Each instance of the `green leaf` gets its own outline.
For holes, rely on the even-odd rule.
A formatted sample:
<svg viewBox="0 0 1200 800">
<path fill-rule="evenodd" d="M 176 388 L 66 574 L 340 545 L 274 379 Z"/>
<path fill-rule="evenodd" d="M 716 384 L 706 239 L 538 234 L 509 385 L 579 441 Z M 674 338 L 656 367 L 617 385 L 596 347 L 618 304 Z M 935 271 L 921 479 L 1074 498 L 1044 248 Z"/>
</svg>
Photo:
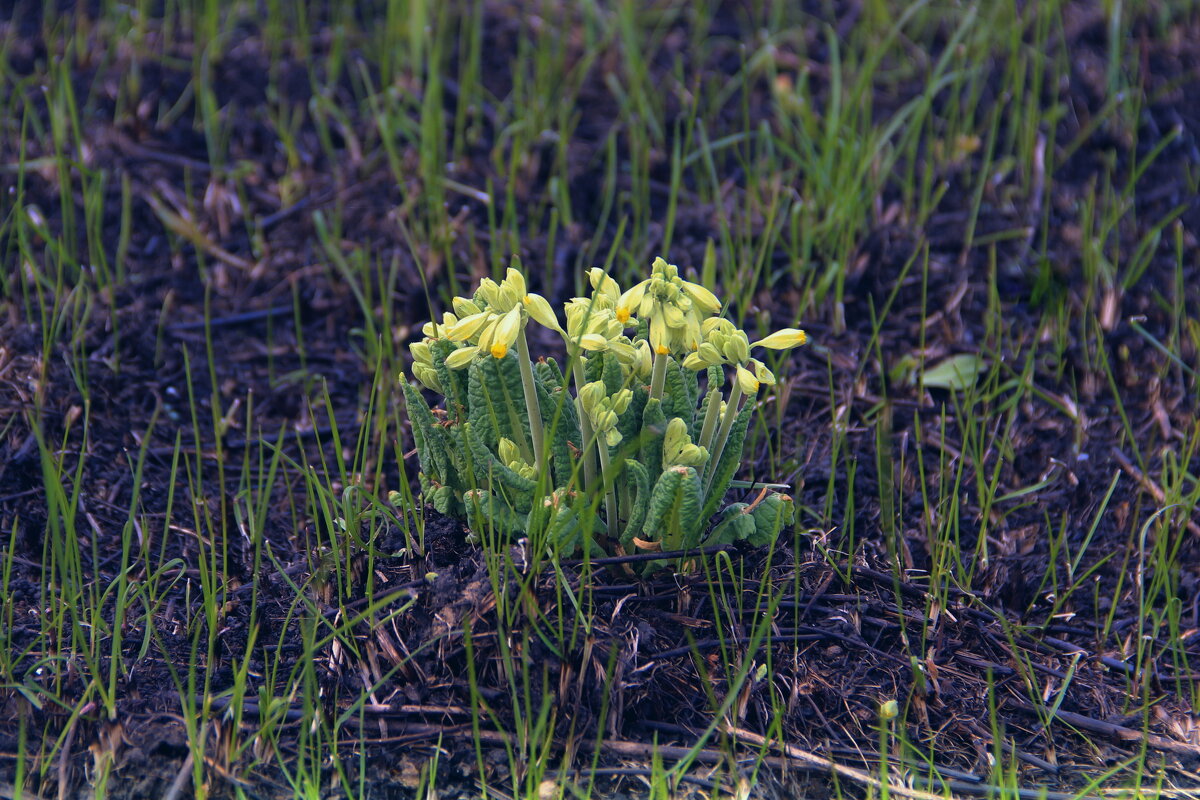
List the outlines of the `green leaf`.
<svg viewBox="0 0 1200 800">
<path fill-rule="evenodd" d="M 444 440 L 439 436 L 440 430 L 436 420 L 422 394 L 406 380 L 402 379 L 401 384 L 405 398 L 408 415 L 419 457 L 420 471 L 439 483 L 446 483 L 450 477 L 449 458 L 444 446 Z"/>
<path fill-rule="evenodd" d="M 464 370 L 450 370 L 445 363 L 446 357 L 457 349 L 454 343 L 446 339 L 437 339 L 430 342 L 430 350 L 433 357 L 433 365 L 441 385 L 447 393 L 445 405 L 447 412 L 458 422 L 465 421 L 469 402 L 468 391 L 468 379 Z"/>
<path fill-rule="evenodd" d="M 772 492 L 750 513 L 756 525 L 753 535 L 747 537 L 747 542 L 754 547 L 768 546 L 775 540 L 784 527 L 791 524 L 794 518 L 794 504 L 791 496 Z"/>
<path fill-rule="evenodd" d="M 649 394 L 645 387 L 635 383 L 632 387 L 632 396 L 629 406 L 619 417 L 617 429 L 622 436 L 622 446 L 630 442 L 634 448 L 639 446 L 639 436 L 642 428 L 644 411 Z"/>
<path fill-rule="evenodd" d="M 639 459 L 645 467 L 649 475 L 654 476 L 659 474 L 662 470 L 662 460 L 663 438 L 666 432 L 667 420 L 663 412 L 661 401 L 655 397 L 647 400 L 642 417 L 642 426 L 638 435 L 640 447 Z"/>
<path fill-rule="evenodd" d="M 650 488 L 649 475 L 645 467 L 639 461 L 627 457 L 624 462 L 625 469 L 624 473 L 628 476 L 627 481 L 633 484 L 633 504 L 630 517 L 625 529 L 620 538 L 620 541 L 627 554 L 631 552 L 631 546 L 633 537 L 640 532 L 648 510 L 649 504 Z"/>
<path fill-rule="evenodd" d="M 480 534 L 489 529 L 507 535 L 522 533 L 526 515 L 518 513 L 503 499 L 487 489 L 465 491 L 462 500 L 467 509 L 470 523 L 477 528 L 476 533 Z"/>
<path fill-rule="evenodd" d="M 536 386 L 540 410 L 543 418 L 543 426 L 549 442 L 549 463 L 555 488 L 567 487 L 573 476 L 574 465 L 571 455 L 571 446 L 579 449 L 581 437 L 578 420 L 573 400 L 560 386 L 548 391 L 546 386 L 539 382 Z"/>
<path fill-rule="evenodd" d="M 683 370 L 673 359 L 668 362 L 662 399 L 663 413 L 668 418 L 679 417 L 691 428 L 695 414 L 695 398 L 691 393 L 682 373 L 687 372 L 694 378 L 690 370 Z"/>
<path fill-rule="evenodd" d="M 611 352 L 600 353 L 602 357 L 602 378 L 604 382 L 606 395 L 611 396 L 617 394 L 624 386 L 623 371 L 618 358 Z"/>
<path fill-rule="evenodd" d="M 552 357 L 547 357 L 534 363 L 533 368 L 536 378 L 549 390 L 565 386 L 565 377 L 556 360 Z"/>
<path fill-rule="evenodd" d="M 987 362 L 975 354 L 961 354 L 953 356 L 942 361 L 936 366 L 925 371 L 923 381 L 923 386 L 952 390 L 962 390 L 974 385 L 978 378 L 987 368 Z"/>
<path fill-rule="evenodd" d="M 700 480 L 696 470 L 690 467 L 673 467 L 664 471 L 659 478 L 651 495 L 647 517 L 643 526 L 644 537 L 651 541 L 661 541 L 664 549 L 671 550 L 695 546 L 700 523 L 701 491 Z"/>
<path fill-rule="evenodd" d="M 475 473 L 481 486 L 498 484 L 526 496 L 533 491 L 536 485 L 534 481 L 524 477 L 501 462 L 487 447 L 473 425 L 467 424 L 463 426 L 474 461 Z"/>
<path fill-rule="evenodd" d="M 719 521 L 706 541 L 704 545 L 727 544 L 748 539 L 755 534 L 755 520 L 752 514 L 746 512 L 748 504 L 739 502 L 726 507 L 722 512 Z"/>
<path fill-rule="evenodd" d="M 529 421 L 525 406 L 519 366 L 515 356 L 511 355 L 501 358 L 478 358 L 469 368 L 469 418 L 488 448 L 494 451 L 501 437 L 509 438 L 521 448 L 522 455 L 528 462 L 533 463 L 533 454 L 530 449 Z"/>
</svg>

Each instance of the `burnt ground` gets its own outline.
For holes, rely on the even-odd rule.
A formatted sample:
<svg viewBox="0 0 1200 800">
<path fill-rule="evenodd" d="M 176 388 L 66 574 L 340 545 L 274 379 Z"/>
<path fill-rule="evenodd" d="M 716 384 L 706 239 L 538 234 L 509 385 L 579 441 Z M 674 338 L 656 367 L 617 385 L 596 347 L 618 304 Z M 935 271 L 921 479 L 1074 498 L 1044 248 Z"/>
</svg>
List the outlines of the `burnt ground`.
<svg viewBox="0 0 1200 800">
<path fill-rule="evenodd" d="M 471 794 L 481 755 L 491 785 L 508 785 L 503 736 L 516 730 L 504 658 L 537 665 L 534 706 L 549 692 L 556 710 L 553 746 L 585 771 L 602 732 L 600 790 L 637 792 L 653 744 L 691 748 L 735 670 L 720 654 L 771 655 L 769 680 L 748 683 L 728 716 L 748 736 L 765 733 L 782 702 L 783 733 L 793 746 L 856 767 L 879 746 L 878 704 L 895 697 L 905 709 L 906 736 L 971 793 L 995 756 L 1011 762 L 1024 785 L 1070 789 L 1138 755 L 1184 785 L 1200 772 L 1200 515 L 1159 512 L 1165 460 L 1196 476 L 1197 383 L 1126 320 L 1167 341 L 1175 304 L 1197 316 L 1199 201 L 1187 183 L 1200 167 L 1200 23 L 1132 26 L 1145 103 L 1132 125 L 1101 124 L 1057 167 L 1036 207 L 1002 202 L 1003 177 L 987 193 L 974 235 L 1030 228 L 1029 236 L 997 237 L 998 275 L 990 279 L 989 248 L 965 248 L 972 199 L 964 170 L 943 175 L 949 188 L 928 220 L 912 220 L 897 197 L 880 197 L 847 276 L 843 308 L 818 308 L 805 326 L 822 348 L 797 352 L 790 364 L 777 436 L 759 436 L 745 475 L 763 477 L 770 441 L 791 473 L 802 525 L 772 552 L 730 551 L 748 577 L 738 598 L 716 597 L 702 574 L 636 579 L 618 565 L 588 573 L 567 565 L 567 584 L 594 604 L 595 628 L 562 653 L 530 633 L 502 643 L 495 610 L 535 603 L 553 617 L 562 601 L 554 572 L 526 575 L 499 599 L 481 554 L 458 523 L 426 510 L 424 553 L 405 549 L 408 515 L 369 528 L 373 585 L 359 581 L 338 601 L 318 563 L 319 514 L 294 512 L 301 469 L 332 453 L 323 387 L 345 442 L 363 423 L 364 388 L 372 379 L 351 321 L 362 319 L 361 302 L 327 257 L 312 214 L 340 219 L 337 249 L 366 252 L 393 281 L 374 303 L 391 307 L 396 342 L 408 341 L 429 312 L 422 282 L 467 284 L 490 268 L 485 204 L 455 197 L 448 246 L 406 242 L 401 224 L 424 186 L 394 182 L 381 151 L 357 152 L 350 129 L 375 123 L 356 118 L 328 144 L 307 117 L 295 132 L 299 163 L 289 163 L 262 113 L 267 47 L 250 21 L 233 28 L 212 76 L 217 105 L 227 110 L 229 163 L 214 165 L 188 99 L 192 45 L 183 35 L 172 59 L 142 61 L 137 98 L 122 95 L 130 55 L 74 59 L 70 80 L 87 103 L 78 168 L 107 174 L 97 229 L 115 255 L 122 228 L 122 179 L 130 186 L 123 281 L 98 294 L 95 308 L 54 330 L 37 308 L 63 286 L 21 291 L 22 258 L 8 226 L 0 238 L 7 287 L 0 324 L 0 513 L 10 648 L 0 686 L 0 777 L 11 780 L 20 750 L 29 754 L 30 786 L 43 796 L 85 786 L 107 752 L 115 797 L 162 795 L 187 768 L 188 732 L 171 668 L 190 663 L 203 551 L 195 507 L 229 534 L 218 645 L 201 673 L 216 706 L 202 780 L 215 796 L 292 794 L 285 765 L 304 762 L 303 699 L 282 689 L 275 736 L 239 753 L 227 744 L 263 724 L 256 687 L 273 664 L 295 665 L 308 641 L 294 611 L 298 592 L 331 620 L 395 592 L 378 614 L 412 603 L 384 625 L 353 624 L 357 655 L 325 645 L 308 668 L 326 719 L 339 717 L 373 680 L 375 692 L 341 727 L 348 762 L 365 765 L 370 796 L 412 796 L 421 765 L 440 753 L 439 784 Z M 142 522 L 175 572 L 152 615 L 128 618 L 115 721 L 92 702 L 73 718 L 71 705 L 87 691 L 85 671 L 68 658 L 52 689 L 67 705 L 29 702 L 38 664 L 64 655 L 43 633 L 38 613 L 48 605 L 47 540 L 59 509 L 47 495 L 36 431 L 78 479 L 82 572 L 101 589 L 111 583 L 136 487 Z M 1079 211 L 1103 174 L 1126 175 L 1164 136 L 1176 131 L 1132 190 L 1136 218 L 1112 232 L 1119 250 L 1130 254 L 1155 220 L 1181 209 L 1135 286 L 1094 298 L 1086 281 Z M 1032 373 L 1039 391 L 987 417 L 985 430 L 963 430 L 948 393 L 894 379 L 901 356 L 924 344 L 929 362 L 973 345 Z M 566 269 L 597 236 L 603 254 L 617 233 L 614 219 L 599 231 L 605 136 L 620 115 L 601 77 L 584 81 L 575 136 L 566 145 L 575 224 L 556 240 L 553 263 Z M 29 167 L 0 173 L 5 216 L 18 186 L 52 232 L 85 240 L 79 184 L 64 198 L 49 135 L 19 144 L 11 123 L 0 141 L 0 162 Z M 1068 143 L 1102 111 L 1107 29 L 1091 4 L 1071 5 L 1058 44 L 1072 53 L 1056 140 Z M 930 615 L 924 576 L 937 557 L 916 461 L 964 463 L 955 499 L 961 538 L 954 583 Z M 259 440 L 283 432 L 285 486 L 268 503 L 264 535 L 281 564 L 260 563 L 239 530 L 237 493 L 262 452 Z M 61 44 L 21 16 L 6 22 L 9 97 L 22 92 L 47 131 L 51 105 L 32 90 Z M 475 149 L 452 169 L 455 182 L 510 187 L 517 206 L 547 190 L 548 146 L 521 175 L 502 175 L 488 156 L 495 115 L 482 109 Z M 488 89 L 504 98 L 511 56 L 529 21 L 486 3 Z M 700 265 L 718 208 L 681 210 L 670 260 Z M 1160 656 L 1138 672 L 1139 602 L 1176 615 L 1179 640 L 1146 642 Z M 762 649 L 747 643 L 762 576 L 786 588 Z M 806 297 L 783 276 L 756 296 L 757 308 L 784 326 Z M 1167 596 L 1141 596 L 1153 583 L 1142 556 L 1160 539 L 1179 549 Z M 227 691 L 252 630 L 257 637 L 239 731 L 230 730 Z M 384 497 L 407 479 L 395 457 L 411 444 L 368 458 L 366 483 Z M 284 54 L 278 84 L 299 107 L 312 100 L 309 62 Z M 786 796 L 808 772 L 774 753 L 759 789 Z M 1070 596 L 1049 531 L 1060 531 L 1088 575 Z M 767 88 L 739 99 L 728 126 L 771 118 Z M 1001 495 L 1039 486 L 1000 508 L 980 509 L 978 480 L 996 481 Z M 523 263 L 545 266 L 549 241 L 532 227 L 520 242 Z M 651 70 L 669 71 L 688 40 L 670 38 Z M 1050 332 L 1042 322 L 1051 302 L 1081 316 Z M 360 107 L 345 76 L 329 90 L 349 115 Z M 744 33 L 735 13 L 711 21 L 731 42 Z M 1178 357 L 1196 368 L 1196 331 L 1183 331 Z M 220 443 L 209 421 L 243 400 Z M 185 208 L 194 218 L 195 240 L 166 222 Z M 325 29 L 312 34 L 314 59 L 337 44 Z M 711 68 L 736 69 L 740 56 L 732 43 Z M 720 764 L 725 731 L 697 759 Z M 473 697 L 487 706 L 482 733 L 472 732 Z M 666 155 L 656 151 L 652 180 L 670 180 Z M 205 492 L 194 497 L 183 464 L 203 475 Z M 990 559 L 973 559 L 984 519 Z M 130 466 L 149 437 L 139 488 Z M 852 26 L 858 11 L 849 3 L 830 22 Z M 892 299 L 875 345 L 871 318 Z M 78 34 L 102 44 L 105 30 L 82 25 Z M 927 251 L 927 277 L 905 266 Z M 1054 721 L 1029 698 L 1060 704 Z M 1007 440 L 1015 456 L 1000 460 L 995 439 Z M 656 220 L 668 203 L 664 191 L 652 197 Z M 328 786 L 340 780 L 325 762 L 318 771 Z M 398 157 L 414 165 L 421 155 L 410 145 Z M 747 178 L 731 177 L 731 204 Z M 203 424 L 192 426 L 189 390 Z M 163 123 L 160 108 L 185 108 Z"/>
</svg>

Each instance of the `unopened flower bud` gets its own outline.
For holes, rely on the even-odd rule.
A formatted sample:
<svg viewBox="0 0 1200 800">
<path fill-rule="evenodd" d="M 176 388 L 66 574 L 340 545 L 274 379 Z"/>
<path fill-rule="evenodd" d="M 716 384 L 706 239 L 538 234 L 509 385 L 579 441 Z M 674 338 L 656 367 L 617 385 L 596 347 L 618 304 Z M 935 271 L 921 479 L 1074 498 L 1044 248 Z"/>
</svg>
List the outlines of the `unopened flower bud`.
<svg viewBox="0 0 1200 800">
<path fill-rule="evenodd" d="M 409 350 L 413 358 L 415 363 L 428 364 L 433 364 L 433 356 L 432 351 L 428 343 L 424 342 L 414 342 L 409 345 Z"/>
<path fill-rule="evenodd" d="M 747 395 L 751 395 L 757 392 L 759 388 L 759 382 L 755 375 L 745 368 L 739 365 L 736 371 L 736 377 L 740 388 L 743 393 Z"/>
<path fill-rule="evenodd" d="M 594 381 L 583 385 L 579 390 L 578 394 L 580 402 L 586 412 L 590 414 L 598 407 L 606 395 L 606 391 L 603 381 Z"/>
</svg>

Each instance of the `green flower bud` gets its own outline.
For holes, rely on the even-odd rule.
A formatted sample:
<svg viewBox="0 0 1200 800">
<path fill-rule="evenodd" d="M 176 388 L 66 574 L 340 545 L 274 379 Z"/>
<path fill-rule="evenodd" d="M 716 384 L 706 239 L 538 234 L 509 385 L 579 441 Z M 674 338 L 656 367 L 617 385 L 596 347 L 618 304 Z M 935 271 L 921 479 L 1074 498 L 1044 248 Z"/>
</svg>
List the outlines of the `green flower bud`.
<svg viewBox="0 0 1200 800">
<path fill-rule="evenodd" d="M 722 351 L 730 363 L 737 364 L 742 364 L 746 362 L 749 357 L 749 345 L 748 338 L 742 331 L 735 331 L 733 334 L 725 338 L 723 345 Z"/>
<path fill-rule="evenodd" d="M 685 466 L 698 467 L 702 466 L 709 459 L 709 454 L 707 449 L 698 445 L 689 443 L 683 447 L 676 459 L 675 463 Z"/>
<path fill-rule="evenodd" d="M 447 312 L 443 317 L 443 321 L 439 324 L 433 321 L 425 323 L 422 327 L 422 333 L 427 338 L 433 339 L 442 337 L 446 335 L 449 329 L 456 325 L 459 320 L 455 314 Z"/>
<path fill-rule="evenodd" d="M 436 369 L 429 365 L 420 363 L 414 363 L 412 369 L 414 377 L 423 385 L 427 388 L 438 393 L 445 394 L 439 380 Z"/>
<path fill-rule="evenodd" d="M 409 351 L 413 358 L 415 363 L 430 365 L 433 363 L 433 355 L 430 347 L 427 342 L 414 342 L 409 345 Z"/>
<path fill-rule="evenodd" d="M 686 444 L 690 443 L 690 437 L 688 436 L 686 423 L 680 418 L 672 417 L 669 421 L 663 438 L 663 449 L 664 457 L 674 463 L 674 456 L 678 454 Z"/>
<path fill-rule="evenodd" d="M 702 342 L 695 353 L 701 357 L 705 366 L 713 366 L 722 364 L 724 361 L 721 350 L 711 342 Z"/>
<path fill-rule="evenodd" d="M 589 282 L 594 291 L 594 295 L 601 296 L 615 304 L 621 294 L 618 283 L 601 268 L 592 268 L 587 271 Z"/>
<path fill-rule="evenodd" d="M 637 360 L 638 352 L 628 341 L 613 339 L 608 341 L 608 349 L 615 354 L 622 364 L 631 365 Z"/>
<path fill-rule="evenodd" d="M 487 305 L 492 306 L 496 305 L 499 298 L 499 286 L 495 281 L 490 278 L 483 278 L 475 294 L 475 299 L 477 303 L 481 300 Z"/>
<path fill-rule="evenodd" d="M 636 348 L 637 352 L 636 359 L 634 363 L 634 372 L 638 379 L 644 382 L 651 377 L 653 362 L 653 356 L 649 342 L 644 339 L 640 339 L 637 343 Z"/>
<path fill-rule="evenodd" d="M 721 304 L 718 298 L 710 291 L 699 284 L 684 281 L 682 287 L 696 305 L 703 311 L 711 315 L 719 313 L 721 309 Z"/>
<path fill-rule="evenodd" d="M 614 429 L 618 423 L 618 416 L 615 411 L 606 409 L 602 411 L 594 417 L 593 421 L 596 429 L 603 431 L 609 431 Z"/>
<path fill-rule="evenodd" d="M 519 306 L 524 296 L 524 293 L 518 293 L 517 287 L 505 280 L 500 286 L 496 303 L 494 305 L 497 311 L 505 312 L 506 313 L 513 308 Z"/>
<path fill-rule="evenodd" d="M 492 314 L 492 321 L 481 330 L 476 338 L 475 343 L 479 348 L 485 352 L 490 351 L 495 335 L 498 318 L 495 314 Z"/>
<path fill-rule="evenodd" d="M 603 381 L 595 381 L 583 385 L 578 392 L 580 402 L 585 411 L 590 415 L 594 410 L 599 408 L 600 404 L 605 399 L 605 386 Z"/>
<path fill-rule="evenodd" d="M 506 437 L 500 437 L 497 448 L 499 460 L 506 465 L 511 465 L 515 462 L 521 462 L 519 450 L 515 443 Z"/>
</svg>

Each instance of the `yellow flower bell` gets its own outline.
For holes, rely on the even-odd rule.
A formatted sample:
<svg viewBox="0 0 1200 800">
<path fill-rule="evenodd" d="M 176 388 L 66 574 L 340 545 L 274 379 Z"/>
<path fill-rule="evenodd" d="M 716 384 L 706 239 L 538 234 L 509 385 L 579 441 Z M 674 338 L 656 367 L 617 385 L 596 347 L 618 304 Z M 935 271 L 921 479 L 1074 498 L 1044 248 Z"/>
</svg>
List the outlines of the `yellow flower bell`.
<svg viewBox="0 0 1200 800">
<path fill-rule="evenodd" d="M 770 335 L 752 345 L 752 347 L 763 347 L 776 350 L 786 350 L 806 344 L 808 339 L 805 331 L 793 328 L 785 328 Z"/>
</svg>

